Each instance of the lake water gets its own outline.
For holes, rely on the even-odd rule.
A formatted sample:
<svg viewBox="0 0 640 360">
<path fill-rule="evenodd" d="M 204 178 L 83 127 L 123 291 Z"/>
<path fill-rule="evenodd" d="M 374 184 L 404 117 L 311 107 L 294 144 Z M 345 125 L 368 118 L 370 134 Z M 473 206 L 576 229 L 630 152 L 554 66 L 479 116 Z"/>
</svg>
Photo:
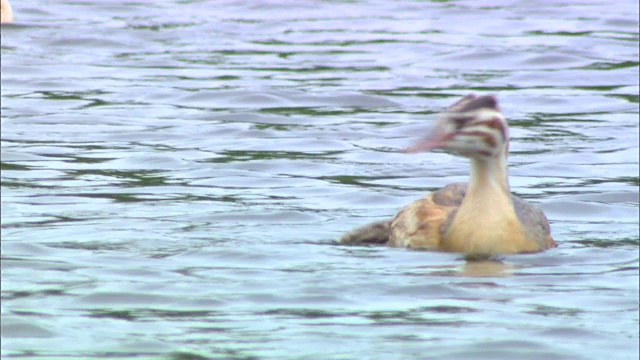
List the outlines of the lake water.
<svg viewBox="0 0 640 360">
<path fill-rule="evenodd" d="M 26 359 L 99 358 L 188 359 L 637 359 L 639 338 L 638 121 L 639 92 L 638 7 L 635 1 L 235 1 L 21 1 L 13 1 L 16 23 L 2 26 L 2 356 Z M 334 240 L 353 227 L 394 215 L 402 206 L 447 183 L 467 181 L 468 160 L 443 153 L 402 154 L 401 150 L 420 138 L 441 110 L 469 92 L 497 94 L 511 127 L 510 181 L 513 192 L 543 207 L 559 247 L 540 254 L 507 256 L 499 262 L 467 262 L 456 254 L 337 245 Z"/>
</svg>

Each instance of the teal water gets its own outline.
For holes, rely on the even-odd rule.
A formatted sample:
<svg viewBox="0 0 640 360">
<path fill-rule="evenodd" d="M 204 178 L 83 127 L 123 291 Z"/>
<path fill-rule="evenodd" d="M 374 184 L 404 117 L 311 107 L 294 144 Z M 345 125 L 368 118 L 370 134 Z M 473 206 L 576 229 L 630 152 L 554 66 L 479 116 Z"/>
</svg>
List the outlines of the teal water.
<svg viewBox="0 0 640 360">
<path fill-rule="evenodd" d="M 2 357 L 32 359 L 80 358 L 275 359 L 637 359 L 639 334 L 638 126 L 639 86 L 638 13 L 637 2 L 469 1 L 242 2 L 238 1 L 54 2 L 24 0 L 13 4 L 17 23 L 1 26 L 2 228 Z M 467 93 L 496 93 L 511 126 L 510 182 L 513 192 L 543 207 L 559 247 L 541 254 L 508 256 L 499 263 L 466 263 L 459 255 L 384 248 L 338 246 L 334 240 L 353 227 L 392 216 L 404 205 L 445 184 L 467 180 L 468 161 L 444 153 L 404 154 L 400 151 L 422 136 L 439 111 Z"/>
</svg>

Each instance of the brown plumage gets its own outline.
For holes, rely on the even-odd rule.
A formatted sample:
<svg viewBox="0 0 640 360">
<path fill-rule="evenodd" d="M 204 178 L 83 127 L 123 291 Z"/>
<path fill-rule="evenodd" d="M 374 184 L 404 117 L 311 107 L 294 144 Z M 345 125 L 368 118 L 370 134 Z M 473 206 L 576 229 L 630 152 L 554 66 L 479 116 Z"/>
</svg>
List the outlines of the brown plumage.
<svg viewBox="0 0 640 360">
<path fill-rule="evenodd" d="M 392 220 L 373 223 L 345 234 L 340 241 L 345 244 L 365 244 L 369 243 L 386 244 L 390 246 L 464 253 L 471 257 L 504 254 L 538 252 L 556 245 L 551 236 L 548 222 L 543 212 L 535 206 L 511 194 L 508 183 L 506 161 L 508 150 L 508 125 L 499 110 L 496 97 L 491 95 L 477 97 L 471 93 L 448 108 L 429 135 L 421 142 L 407 151 L 414 152 L 437 149 L 454 152 L 471 160 L 471 172 L 469 184 L 450 184 L 405 207 Z"/>
</svg>

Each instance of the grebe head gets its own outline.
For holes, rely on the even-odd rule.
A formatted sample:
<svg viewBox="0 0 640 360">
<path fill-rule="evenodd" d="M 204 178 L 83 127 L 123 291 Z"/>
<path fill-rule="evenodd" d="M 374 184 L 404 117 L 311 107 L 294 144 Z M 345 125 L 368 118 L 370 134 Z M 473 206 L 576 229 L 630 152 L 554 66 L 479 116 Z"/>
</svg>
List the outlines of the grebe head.
<svg viewBox="0 0 640 360">
<path fill-rule="evenodd" d="M 448 108 L 444 114 L 437 120 L 435 126 L 425 139 L 414 146 L 406 150 L 406 152 L 417 152 L 438 149 L 453 152 L 465 157 L 481 159 L 503 155 L 506 157 L 508 150 L 508 130 L 506 120 L 499 110 L 497 99 L 495 95 L 476 96 L 475 94 L 469 94 Z"/>
</svg>

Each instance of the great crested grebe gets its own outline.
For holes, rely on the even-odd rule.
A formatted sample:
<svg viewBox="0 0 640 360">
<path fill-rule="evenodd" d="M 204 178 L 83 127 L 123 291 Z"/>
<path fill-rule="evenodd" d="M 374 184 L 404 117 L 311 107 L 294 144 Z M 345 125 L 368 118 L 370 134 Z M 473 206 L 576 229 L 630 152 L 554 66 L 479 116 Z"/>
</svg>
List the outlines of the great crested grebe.
<svg viewBox="0 0 640 360">
<path fill-rule="evenodd" d="M 9 0 L 0 0 L 0 22 L 3 23 L 9 23 L 13 22 L 14 18 L 13 12 L 11 6 L 8 1 Z"/>
<path fill-rule="evenodd" d="M 497 99 L 494 95 L 477 96 L 469 94 L 448 108 L 436 123 L 435 127 L 425 139 L 406 152 L 427 151 L 437 149 L 453 152 L 470 159 L 471 170 L 468 184 L 458 183 L 448 185 L 405 207 L 391 220 L 377 222 L 354 230 L 344 235 L 339 241 L 344 244 L 384 243 L 390 246 L 464 253 L 471 257 L 479 257 L 506 254 L 538 252 L 557 245 L 551 236 L 548 220 L 539 208 L 511 194 L 508 183 L 507 160 L 509 141 L 507 122 L 499 109 Z"/>
</svg>

